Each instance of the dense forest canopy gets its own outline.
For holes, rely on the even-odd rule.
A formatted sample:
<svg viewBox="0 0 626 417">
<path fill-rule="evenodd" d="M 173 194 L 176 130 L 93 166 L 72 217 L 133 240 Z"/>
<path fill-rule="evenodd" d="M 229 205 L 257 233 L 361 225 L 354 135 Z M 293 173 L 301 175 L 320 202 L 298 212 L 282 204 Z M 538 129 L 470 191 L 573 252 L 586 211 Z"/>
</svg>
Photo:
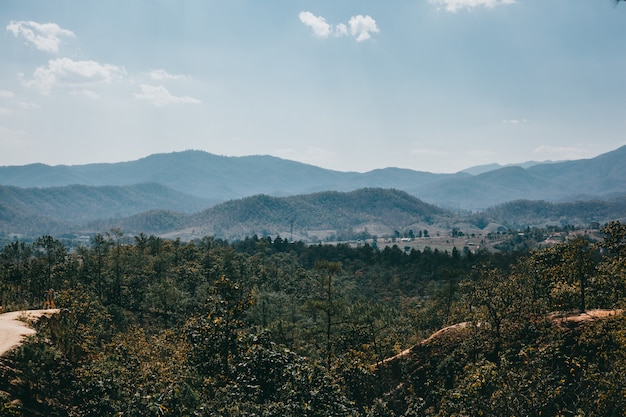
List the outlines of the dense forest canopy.
<svg viewBox="0 0 626 417">
<path fill-rule="evenodd" d="M 623 416 L 626 411 L 623 388 L 626 384 L 626 320 L 620 314 L 626 300 L 626 226 L 614 221 L 602 227 L 598 241 L 583 233 L 550 247 L 530 251 L 404 250 L 396 246 L 309 245 L 284 239 L 251 237 L 232 243 L 212 237 L 186 242 L 145 235 L 127 236 L 119 229 L 95 235 L 88 245 L 70 249 L 53 236 L 43 236 L 30 243 L 15 241 L 5 245 L 0 254 L 0 299 L 5 311 L 41 307 L 47 292 L 53 290 L 60 313 L 37 324 L 39 334 L 0 360 L 0 415 L 23 416 L 215 416 L 473 416 L 484 415 Z M 595 309 L 610 310 L 605 319 L 573 320 L 570 313 Z M 442 336 L 427 338 L 442 327 Z"/>
</svg>

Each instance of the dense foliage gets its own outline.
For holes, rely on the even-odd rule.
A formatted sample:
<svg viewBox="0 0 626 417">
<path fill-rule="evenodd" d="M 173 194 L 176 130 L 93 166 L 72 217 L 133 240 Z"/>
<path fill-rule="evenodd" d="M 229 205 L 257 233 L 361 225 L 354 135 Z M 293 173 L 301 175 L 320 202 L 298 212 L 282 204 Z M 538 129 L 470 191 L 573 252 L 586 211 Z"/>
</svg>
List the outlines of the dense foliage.
<svg viewBox="0 0 626 417">
<path fill-rule="evenodd" d="M 604 238 L 594 243 L 581 236 L 552 247 L 528 253 L 404 251 L 395 246 L 378 249 L 365 245 L 308 245 L 279 238 L 249 238 L 232 244 L 210 237 L 191 242 L 173 241 L 142 234 L 128 239 L 119 228 L 93 238 L 89 245 L 70 251 L 52 236 L 43 236 L 31 244 L 15 241 L 5 246 L 0 255 L 0 297 L 5 310 L 41 308 L 46 292 L 53 288 L 61 313 L 38 324 L 38 335 L 0 360 L 0 415 L 25 416 L 215 416 L 406 416 L 551 415 L 624 416 L 626 379 L 626 321 L 618 314 L 584 323 L 555 316 L 554 312 L 621 308 L 626 300 L 626 226 L 614 221 L 603 228 Z M 439 336 L 425 340 L 433 331 L 457 323 Z M 414 345 L 411 353 L 385 360 Z"/>
<path fill-rule="evenodd" d="M 624 216 L 626 212 L 626 197 L 621 197 L 609 200 L 596 200 L 555 203 L 547 201 L 537 201 L 521 200 L 511 201 L 488 208 L 474 215 L 472 221 L 477 225 L 485 224 L 485 221 L 491 221 L 513 228 L 524 228 L 528 225 L 536 225 L 540 226 L 551 225 L 561 226 L 572 225 L 588 225 L 596 223 L 601 224 L 607 219 L 616 219 Z"/>
</svg>

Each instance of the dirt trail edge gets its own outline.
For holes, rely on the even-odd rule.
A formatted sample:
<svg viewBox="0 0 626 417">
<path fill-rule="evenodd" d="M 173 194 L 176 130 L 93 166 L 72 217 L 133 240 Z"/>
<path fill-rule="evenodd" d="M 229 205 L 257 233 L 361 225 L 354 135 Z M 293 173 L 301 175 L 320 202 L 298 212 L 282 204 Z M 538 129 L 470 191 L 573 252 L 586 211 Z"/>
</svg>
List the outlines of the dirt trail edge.
<svg viewBox="0 0 626 417">
<path fill-rule="evenodd" d="M 569 313 L 552 313 L 547 316 L 553 322 L 561 325 L 570 323 L 577 324 L 591 321 L 597 319 L 624 314 L 624 310 L 618 309 L 607 310 L 605 309 L 596 309 L 583 312 Z M 414 350 L 435 340 L 445 334 L 450 334 L 465 328 L 471 323 L 468 322 L 461 322 L 441 329 L 432 334 L 431 336 L 417 344 L 391 357 L 385 359 L 379 364 L 385 365 L 408 357 Z"/>
<path fill-rule="evenodd" d="M 18 346 L 23 342 L 24 338 L 35 333 L 34 329 L 30 328 L 26 320 L 32 320 L 37 319 L 44 315 L 48 317 L 59 312 L 59 309 L 49 309 L 45 310 L 35 310 L 17 311 L 0 314 L 0 356 Z"/>
</svg>

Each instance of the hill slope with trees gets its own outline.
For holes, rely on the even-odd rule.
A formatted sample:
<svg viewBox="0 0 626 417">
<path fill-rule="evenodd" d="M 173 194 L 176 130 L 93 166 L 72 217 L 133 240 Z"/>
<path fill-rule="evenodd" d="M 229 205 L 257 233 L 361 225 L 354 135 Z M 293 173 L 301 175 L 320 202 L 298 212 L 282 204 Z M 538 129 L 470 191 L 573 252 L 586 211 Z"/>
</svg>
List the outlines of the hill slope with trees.
<svg viewBox="0 0 626 417">
<path fill-rule="evenodd" d="M 0 358 L 0 413 L 13 416 L 182 416 L 415 416 L 487 415 L 620 416 L 626 407 L 622 390 L 626 383 L 626 316 L 618 313 L 626 304 L 626 226 L 613 221 L 602 228 L 600 240 L 592 241 L 582 234 L 561 244 L 528 253 L 446 252 L 431 250 L 405 252 L 396 247 L 377 249 L 369 246 L 311 245 L 279 239 L 253 237 L 232 244 L 209 236 L 189 243 L 142 234 L 129 238 L 119 229 L 95 236 L 89 244 L 71 252 L 52 236 L 43 236 L 32 243 L 12 242 L 0 251 L 0 294 L 5 310 L 40 308 L 43 294 L 52 288 L 60 313 L 37 324 L 38 333 L 21 346 Z M 573 320 L 571 314 L 597 309 L 614 311 L 593 320 Z"/>
<path fill-rule="evenodd" d="M 563 226 L 588 227 L 593 224 L 599 225 L 614 219 L 623 220 L 626 209 L 624 198 L 608 201 L 583 201 L 567 203 L 553 203 L 542 201 L 516 201 L 496 206 L 474 214 L 452 212 L 426 203 L 402 191 L 390 189 L 363 189 L 350 192 L 324 192 L 298 196 L 278 197 L 259 195 L 230 201 L 191 213 L 192 208 L 205 207 L 203 200 L 191 198 L 195 205 L 188 205 L 187 197 L 155 183 L 122 187 L 106 186 L 98 187 L 76 186 L 29 189 L 0 186 L 0 239 L 11 239 L 15 236 L 34 237 L 44 234 L 90 236 L 118 227 L 130 234 L 146 233 L 188 240 L 210 235 L 232 240 L 254 235 L 265 236 L 280 236 L 309 241 L 366 239 L 375 236 L 393 236 L 399 231 L 434 229 L 446 234 L 459 227 L 470 233 L 488 233 L 499 229 L 524 229 L 528 227 Z M 164 211 L 163 206 L 173 208 Z"/>
<path fill-rule="evenodd" d="M 155 209 L 164 209 L 188 213 L 196 212 L 205 208 L 210 204 L 206 200 L 183 194 L 161 185 L 152 183 L 123 186 L 100 186 L 96 187 L 79 185 L 43 188 L 22 188 L 10 186 L 0 186 L 0 230 L 21 234 L 30 233 L 63 233 L 75 231 L 79 226 L 95 220 L 126 217 Z"/>
</svg>

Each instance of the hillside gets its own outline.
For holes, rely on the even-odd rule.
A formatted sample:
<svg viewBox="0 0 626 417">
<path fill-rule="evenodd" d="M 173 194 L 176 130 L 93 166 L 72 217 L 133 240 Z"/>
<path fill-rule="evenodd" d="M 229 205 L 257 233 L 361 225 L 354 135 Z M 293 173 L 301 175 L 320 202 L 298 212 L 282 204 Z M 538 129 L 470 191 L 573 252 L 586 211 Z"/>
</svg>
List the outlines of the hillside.
<svg viewBox="0 0 626 417">
<path fill-rule="evenodd" d="M 524 228 L 528 226 L 536 226 L 541 227 L 549 225 L 572 225 L 585 226 L 594 223 L 602 224 L 612 219 L 622 221 L 626 218 L 626 196 L 617 199 L 606 201 L 593 200 L 562 203 L 554 203 L 542 201 L 518 200 L 496 205 L 474 215 L 475 221 L 485 221 L 498 223 L 511 228 Z"/>
<path fill-rule="evenodd" d="M 262 194 L 273 196 L 287 196 L 329 191 L 351 191 L 363 188 L 392 188 L 405 191 L 426 202 L 444 207 L 465 210 L 478 210 L 509 201 L 521 199 L 528 199 L 558 202 L 588 199 L 606 199 L 626 193 L 626 145 L 614 151 L 589 159 L 573 161 L 508 166 L 492 170 L 468 170 L 477 173 L 438 174 L 395 168 L 378 169 L 363 173 L 334 171 L 270 156 L 225 157 L 199 151 L 188 151 L 153 155 L 134 161 L 117 163 L 68 166 L 51 166 L 40 164 L 0 167 L 0 184 L 26 188 L 64 186 L 75 184 L 94 186 L 126 186 L 143 183 L 156 183 L 205 200 L 210 204 Z"/>
<path fill-rule="evenodd" d="M 93 164 L 74 166 L 51 166 L 40 164 L 21 166 L 0 167 L 0 184 L 29 188 L 81 184 L 94 186 L 113 185 L 130 185 L 140 183 L 159 183 L 184 193 L 218 202 L 260 194 L 279 196 L 311 193 L 323 191 L 348 191 L 364 187 L 403 188 L 430 184 L 451 175 L 435 174 L 391 168 L 372 171 L 364 174 L 334 171 L 270 156 L 225 157 L 199 151 L 185 151 L 166 154 L 156 154 L 135 161 L 109 164 Z"/>
<path fill-rule="evenodd" d="M 33 325 L 36 332 L 19 347 L 0 355 L 0 415 L 25 417 L 64 416 L 310 416 L 380 417 L 385 416 L 621 416 L 626 408 L 626 315 L 622 314 L 626 300 L 626 226 L 614 221 L 600 229 L 599 240 L 589 241 L 583 235 L 556 245 L 522 253 L 505 253 L 426 250 L 405 251 L 395 246 L 305 244 L 272 237 L 255 237 L 230 243 L 211 237 L 184 242 L 149 236 L 127 236 L 111 232 L 74 251 L 52 237 L 31 242 L 12 241 L 0 254 L 3 309 L 10 311 L 42 308 L 42 293 L 53 294 L 58 313 Z M 322 194 L 328 207 L 362 204 L 362 198 L 382 196 L 421 210 L 428 210 L 395 191 L 363 190 L 353 195 Z M 287 202 L 262 196 L 257 201 L 272 209 Z"/>
<path fill-rule="evenodd" d="M 0 186 L 0 231 L 19 233 L 34 233 L 38 234 L 69 231 L 82 224 L 100 219 L 121 218 L 156 209 L 164 209 L 190 213 L 206 208 L 209 204 L 206 200 L 184 194 L 159 184 L 138 184 L 129 186 L 91 186 L 77 185 L 43 188 L 22 188 L 10 186 Z"/>
<path fill-rule="evenodd" d="M 595 158 L 540 165 L 530 167 L 527 171 L 545 178 L 551 178 L 553 183 L 558 184 L 564 189 L 559 193 L 562 199 L 588 195 L 602 195 L 606 196 L 624 194 L 626 171 L 626 145 L 622 147 L 614 151 L 600 155 Z"/>
<path fill-rule="evenodd" d="M 542 201 L 518 200 L 493 206 L 486 210 L 469 215 L 451 212 L 418 199 L 406 192 L 392 189 L 368 188 L 347 192 L 331 191 L 284 197 L 275 197 L 263 194 L 229 201 L 210 207 L 203 200 L 176 192 L 154 183 L 132 186 L 76 186 L 25 189 L 14 187 L 0 186 L 0 233 L 9 238 L 14 235 L 35 237 L 53 233 L 87 235 L 105 232 L 117 227 L 132 235 L 142 233 L 190 239 L 212 235 L 232 240 L 254 235 L 290 237 L 295 240 L 314 241 L 329 239 L 349 240 L 392 235 L 397 231 L 437 230 L 447 235 L 453 227 L 482 232 L 487 227 L 524 228 L 528 226 L 573 225 L 586 227 L 593 223 L 603 224 L 611 220 L 622 220 L 626 211 L 626 197 L 607 201 L 596 200 L 561 203 Z M 520 184 L 527 179 L 520 177 Z"/>
<path fill-rule="evenodd" d="M 431 223 L 438 217 L 451 215 L 447 211 L 423 202 L 402 191 L 383 189 L 364 189 L 350 192 L 326 192 L 287 197 L 271 197 L 264 194 L 226 202 L 187 217 L 175 213 L 160 211 L 150 212 L 107 224 L 107 226 L 121 228 L 130 232 L 140 232 L 157 233 L 188 238 L 214 235 L 231 239 L 238 239 L 256 234 L 274 236 L 279 235 L 286 237 L 293 235 L 294 239 L 317 240 L 342 233 L 351 238 L 360 234 L 392 234 L 395 228 L 411 227 L 411 225 Z"/>
<path fill-rule="evenodd" d="M 494 337 L 484 323 L 462 322 L 442 328 L 416 345 L 382 361 L 377 367 L 387 389 L 385 399 L 395 407 L 404 410 L 410 407 L 409 397 L 424 399 L 432 405 L 436 404 L 433 386 L 443 388 L 438 406 L 444 410 L 438 415 L 447 415 L 458 406 L 454 398 L 456 393 L 464 392 L 464 407 L 490 411 L 487 415 L 538 415 L 575 415 L 566 413 L 560 414 L 551 411 L 564 406 L 558 403 L 583 404 L 577 397 L 585 391 L 587 401 L 594 389 L 593 378 L 602 386 L 603 370 L 604 366 L 612 366 L 622 347 L 618 329 L 626 322 L 621 310 L 598 309 L 583 312 L 559 313 L 528 322 L 519 321 L 514 324 L 529 327 L 528 335 L 519 335 L 520 341 L 507 340 L 501 341 L 511 350 L 501 354 L 499 363 L 494 357 Z M 545 398 L 533 398 L 547 386 L 552 386 L 553 392 L 544 392 Z M 608 333 L 617 342 L 605 346 Z M 621 408 L 622 400 L 616 399 L 617 410 Z M 558 379 L 552 377 L 560 372 L 562 376 Z M 476 361 L 471 355 L 483 358 Z M 593 353 L 601 355 L 598 359 Z"/>
<path fill-rule="evenodd" d="M 17 207 L 0 200 L 0 235 L 21 235 L 34 236 L 53 233 L 53 231 L 64 230 L 70 230 L 73 226 L 71 224 L 56 220 L 37 214 L 35 210 L 24 210 L 19 204 Z"/>
</svg>

